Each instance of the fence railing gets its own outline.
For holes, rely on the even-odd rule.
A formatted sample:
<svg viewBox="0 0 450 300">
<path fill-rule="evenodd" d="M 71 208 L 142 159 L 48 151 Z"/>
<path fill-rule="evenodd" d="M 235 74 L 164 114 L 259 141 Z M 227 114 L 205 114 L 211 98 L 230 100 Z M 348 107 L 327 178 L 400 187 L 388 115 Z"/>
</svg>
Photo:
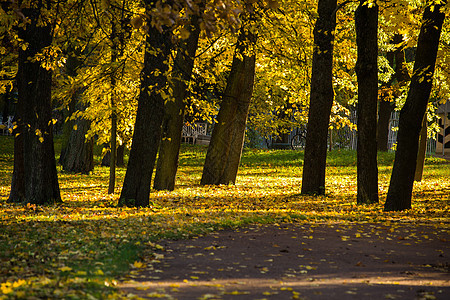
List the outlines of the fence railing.
<svg viewBox="0 0 450 300">
<path fill-rule="evenodd" d="M 1 129 L 0 131 L 2 135 L 11 135 L 12 130 L 13 126 L 13 116 L 8 116 L 6 123 L 0 123 L 0 124 L 4 126 L 2 126 L 0 127 Z"/>
</svg>

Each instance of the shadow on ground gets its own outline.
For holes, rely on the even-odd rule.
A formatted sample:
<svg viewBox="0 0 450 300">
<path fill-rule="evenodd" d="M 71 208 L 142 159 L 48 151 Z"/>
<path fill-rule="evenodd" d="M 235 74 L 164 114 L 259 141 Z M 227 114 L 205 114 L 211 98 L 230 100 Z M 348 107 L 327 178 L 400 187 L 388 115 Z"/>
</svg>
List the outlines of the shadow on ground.
<svg viewBox="0 0 450 300">
<path fill-rule="evenodd" d="M 237 230 L 226 230 L 189 240 L 159 242 L 163 247 L 144 268 L 137 268 L 120 284 L 120 288 L 126 293 L 145 298 L 163 297 L 170 299 L 442 299 L 450 299 L 450 242 L 448 224 L 405 224 L 392 222 L 384 225 L 367 223 L 357 224 L 291 224 L 252 226 Z"/>
</svg>

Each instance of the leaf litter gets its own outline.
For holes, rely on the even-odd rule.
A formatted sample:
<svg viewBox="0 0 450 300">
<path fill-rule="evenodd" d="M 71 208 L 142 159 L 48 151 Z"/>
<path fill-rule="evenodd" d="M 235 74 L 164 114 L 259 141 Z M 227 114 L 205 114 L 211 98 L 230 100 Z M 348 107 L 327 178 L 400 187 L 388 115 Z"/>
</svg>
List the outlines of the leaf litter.
<svg viewBox="0 0 450 300">
<path fill-rule="evenodd" d="M 318 197 L 300 195 L 301 169 L 298 165 L 289 163 L 289 159 L 298 160 L 290 151 L 254 152 L 245 153 L 236 186 L 199 186 L 201 167 L 182 157 L 204 157 L 205 148 L 187 147 L 180 156 L 180 175 L 174 192 L 151 192 L 150 207 L 140 209 L 115 207 L 120 189 L 112 196 L 107 194 L 108 169 L 99 167 L 90 175 L 59 174 L 63 204 L 56 206 L 27 206 L 7 204 L 12 164 L 12 156 L 1 156 L 0 199 L 0 299 L 20 298 L 75 299 L 118 299 L 143 293 L 127 292 L 125 287 L 141 280 L 163 282 L 169 273 L 166 267 L 176 260 L 175 251 L 165 244 L 178 239 L 188 258 L 224 264 L 216 270 L 230 277 L 226 280 L 243 283 L 240 277 L 233 277 L 251 269 L 256 275 L 255 283 L 270 287 L 260 293 L 260 299 L 273 297 L 301 299 L 305 284 L 314 285 L 322 278 L 312 276 L 326 265 L 328 271 L 339 270 L 339 266 L 332 258 L 346 257 L 348 251 L 363 240 L 374 245 L 382 242 L 419 251 L 425 243 L 435 243 L 448 245 L 450 177 L 449 165 L 433 160 L 426 167 L 423 181 L 414 185 L 413 209 L 402 212 L 383 213 L 381 204 L 356 206 L 356 171 L 353 164 L 332 163 L 327 170 L 327 195 Z M 258 259 L 257 268 L 235 258 L 249 258 L 245 248 L 240 247 L 241 254 L 223 256 L 230 248 L 217 242 L 197 247 L 196 242 L 209 237 L 219 242 L 222 236 L 215 234 L 201 236 L 218 230 L 243 227 L 250 234 L 268 227 L 264 224 L 290 224 L 302 232 L 291 232 L 285 239 L 297 243 L 288 249 L 281 243 L 270 243 L 271 250 Z M 229 281 L 211 280 L 211 270 L 202 270 L 193 264 L 190 276 L 172 281 L 163 291 L 148 286 L 145 297 L 165 297 L 186 286 L 205 284 L 212 290 L 197 297 L 244 297 L 242 285 L 234 283 L 239 288 L 223 291 Z M 424 262 L 425 270 L 448 273 L 448 246 L 433 249 L 433 253 L 444 256 L 443 262 Z M 269 284 L 272 272 L 277 269 L 277 259 L 295 253 L 288 268 L 281 268 L 283 286 Z M 350 265 L 359 269 L 367 267 L 366 259 L 394 265 L 388 256 L 370 252 L 367 257 L 356 260 L 352 257 Z M 383 162 L 380 166 L 380 197 L 385 199 L 392 164 Z M 448 295 L 448 279 L 442 289 L 433 290 L 424 282 L 418 297 L 441 297 L 442 292 Z M 311 260 L 316 252 L 314 242 L 327 242 L 334 254 Z M 337 237 L 333 242 L 316 234 L 320 228 L 326 228 Z M 279 162 L 270 164 L 256 161 L 259 154 L 268 159 L 274 154 Z M 403 277 L 418 274 L 416 270 L 404 269 Z M 118 181 L 123 181 L 124 169 L 118 168 Z M 181 274 L 190 267 L 183 265 L 176 270 Z M 290 281 L 300 279 L 300 287 Z M 312 294 L 319 295 L 325 292 L 319 289 Z M 374 286 L 382 283 L 370 281 Z M 341 159 L 338 153 L 333 159 Z"/>
</svg>

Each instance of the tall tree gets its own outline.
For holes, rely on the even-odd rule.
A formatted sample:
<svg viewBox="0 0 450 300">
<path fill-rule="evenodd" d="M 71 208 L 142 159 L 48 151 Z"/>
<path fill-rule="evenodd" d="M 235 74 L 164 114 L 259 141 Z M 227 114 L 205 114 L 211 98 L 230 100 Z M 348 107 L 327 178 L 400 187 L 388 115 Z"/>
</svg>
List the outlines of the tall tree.
<svg viewBox="0 0 450 300">
<path fill-rule="evenodd" d="M 45 48 L 50 46 L 52 42 L 51 26 L 46 21 L 42 11 L 48 8 L 51 4 L 44 1 L 31 2 L 29 8 L 22 8 L 21 12 L 27 19 L 27 23 L 20 27 L 18 33 L 19 37 L 24 43 L 24 47 L 19 50 L 19 70 L 17 75 L 19 104 L 22 108 L 20 115 L 23 126 L 23 148 L 14 150 L 23 151 L 25 197 L 24 202 L 35 204 L 45 204 L 61 202 L 61 199 L 57 175 L 54 147 L 53 143 L 51 95 L 52 73 L 50 68 L 46 68 L 42 62 L 36 58 Z"/>
<path fill-rule="evenodd" d="M 314 46 L 310 93 L 310 105 L 308 115 L 306 142 L 301 191 L 304 194 L 325 194 L 325 177 L 327 146 L 327 137 L 328 127 L 334 96 L 332 81 L 333 61 L 333 50 L 334 32 L 336 25 L 336 18 L 337 0 L 319 0 L 318 5 L 318 18 L 314 27 Z"/>
<path fill-rule="evenodd" d="M 164 91 L 166 87 L 168 66 L 167 62 L 169 58 L 171 47 L 169 30 L 165 30 L 161 33 L 155 26 L 150 26 L 146 38 L 146 48 L 144 58 L 144 65 L 141 75 L 141 85 L 137 112 L 132 144 L 126 173 L 119 201 L 119 205 L 142 207 L 148 206 L 152 175 L 161 138 L 161 126 L 164 114 L 164 96 L 167 95 Z"/>
<path fill-rule="evenodd" d="M 255 30 L 255 18 L 253 14 L 244 16 L 234 55 L 231 69 L 223 95 L 217 120 L 213 130 L 204 165 L 201 181 L 201 185 L 212 184 L 224 184 L 235 183 L 238 168 L 241 157 L 250 102 L 253 90 L 256 55 L 254 47 L 256 43 L 257 37 Z"/>
<path fill-rule="evenodd" d="M 60 163 L 65 171 L 70 172 L 87 174 L 94 169 L 93 156 L 93 145 L 94 143 L 92 138 L 86 139 L 86 135 L 90 127 L 90 121 L 79 115 L 79 112 L 84 112 L 86 108 L 86 104 L 82 102 L 81 97 L 82 89 L 78 89 L 73 92 L 69 105 L 69 112 L 76 118 L 72 121 L 68 120 L 65 124 L 68 137 L 66 142 L 61 149 Z M 77 70 L 81 65 L 82 62 L 73 51 L 71 48 L 68 59 L 67 58 L 66 69 L 67 75 L 74 77 L 76 76 Z"/>
<path fill-rule="evenodd" d="M 113 194 L 115 189 L 116 171 L 116 167 L 117 151 L 116 147 L 117 143 L 117 113 L 116 108 L 117 98 L 115 89 L 116 87 L 116 76 L 115 72 L 111 72 L 110 77 L 111 93 L 110 97 L 111 113 L 111 121 L 110 144 L 110 160 L 109 167 L 110 169 L 108 189 L 108 194 Z M 118 47 L 123 48 L 123 35 L 119 32 L 117 21 L 113 17 L 111 20 L 111 33 L 110 37 L 111 45 L 111 66 L 117 63 L 120 49 L 119 51 Z M 120 24 L 123 20 L 125 0 L 123 2 Z"/>
<path fill-rule="evenodd" d="M 377 34 L 378 26 L 378 6 L 375 0 L 370 1 L 360 0 L 360 3 L 355 13 L 356 38 L 358 53 L 357 62 L 355 68 L 358 81 L 357 140 L 357 203 L 378 203 L 378 179 L 376 133 L 377 125 L 378 74 L 378 66 L 377 62 L 378 54 L 378 38 Z"/>
<path fill-rule="evenodd" d="M 413 73 L 406 101 L 400 113 L 397 147 L 393 169 L 386 201 L 384 207 L 384 211 L 397 211 L 411 208 L 411 201 L 415 170 L 418 151 L 420 131 L 432 87 L 432 80 L 434 72 L 440 36 L 445 15 L 441 10 L 447 1 L 440 1 L 428 0 L 426 5 L 422 20 L 422 24 L 419 35 Z"/>
<path fill-rule="evenodd" d="M 94 169 L 93 152 L 93 148 L 94 142 L 92 138 L 85 139 L 90 126 L 90 121 L 78 115 L 75 120 L 69 124 L 73 125 L 67 143 L 64 153 L 60 158 L 60 162 L 64 170 L 68 172 L 87 174 Z M 76 107 L 77 111 L 84 111 L 86 106 L 83 102 L 78 102 L 75 107 Z"/>
<path fill-rule="evenodd" d="M 173 64 L 172 77 L 172 88 L 173 92 L 172 99 L 165 102 L 165 113 L 162 126 L 162 137 L 154 182 L 154 188 L 157 190 L 173 190 L 175 186 L 176 172 L 177 172 L 179 151 L 181 146 L 182 130 L 184 122 L 185 104 L 188 84 L 191 78 L 194 62 L 195 54 L 197 50 L 200 32 L 199 15 L 191 15 L 191 24 L 186 25 L 184 30 L 190 34 L 186 39 L 180 40 L 180 44 Z"/>
</svg>

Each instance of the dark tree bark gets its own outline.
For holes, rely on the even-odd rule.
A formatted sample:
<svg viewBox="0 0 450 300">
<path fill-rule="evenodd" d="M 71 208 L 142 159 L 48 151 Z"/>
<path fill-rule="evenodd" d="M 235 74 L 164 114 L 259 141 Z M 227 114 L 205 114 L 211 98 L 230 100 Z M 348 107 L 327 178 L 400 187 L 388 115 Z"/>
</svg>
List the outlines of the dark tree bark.
<svg viewBox="0 0 450 300">
<path fill-rule="evenodd" d="M 94 169 L 93 152 L 94 139 L 86 140 L 85 137 L 90 127 L 90 121 L 81 117 L 78 117 L 74 120 L 70 120 L 66 122 L 64 131 L 67 135 L 67 139 L 62 148 L 59 162 L 62 166 L 63 170 L 69 172 L 87 174 Z M 73 114 L 78 111 L 84 111 L 87 107 L 79 100 L 82 91 L 78 89 L 73 95 L 69 105 L 69 112 Z M 71 76 L 76 76 L 77 72 L 77 68 L 81 66 L 82 61 L 78 59 L 75 53 L 71 53 L 67 61 L 66 70 L 67 74 Z"/>
<path fill-rule="evenodd" d="M 393 103 L 385 99 L 381 99 L 379 105 L 378 119 L 377 128 L 377 147 L 378 151 L 388 152 L 388 143 L 389 135 L 390 127 L 389 129 L 391 115 L 395 107 Z"/>
<path fill-rule="evenodd" d="M 21 10 L 30 21 L 25 28 L 19 28 L 19 36 L 28 46 L 25 50 L 19 49 L 18 91 L 19 97 L 18 101 L 23 109 L 20 115 L 23 121 L 23 145 L 25 196 L 24 202 L 35 204 L 48 204 L 61 202 L 60 192 L 57 175 L 52 130 L 51 87 L 52 80 L 51 71 L 40 66 L 41 62 L 30 60 L 45 47 L 50 46 L 52 41 L 51 30 L 50 26 L 40 24 L 40 10 L 44 5 L 40 2 L 29 8 Z"/>
<path fill-rule="evenodd" d="M 77 102 L 77 97 L 73 97 L 64 111 L 63 114 L 67 111 L 67 119 L 64 123 L 61 138 L 62 136 L 61 154 L 60 152 L 59 164 L 63 164 L 62 163 L 65 159 L 65 155 L 68 149 L 69 141 L 71 135 L 73 130 L 73 126 L 75 125 L 75 121 L 68 118 L 77 110 L 75 109 Z M 70 59 L 67 60 L 70 61 Z"/>
<path fill-rule="evenodd" d="M 23 126 L 22 121 L 19 115 L 21 111 L 20 103 L 17 104 L 16 110 L 16 114 L 14 120 L 17 127 L 13 130 L 14 142 L 14 163 L 12 179 L 10 192 L 9 197 L 7 201 L 9 203 L 21 203 L 25 201 L 25 179 L 23 143 L 23 136 L 22 131 Z"/>
<path fill-rule="evenodd" d="M 72 129 L 69 138 L 66 149 L 64 152 L 64 156 L 60 159 L 60 163 L 65 171 L 69 172 L 87 174 L 94 169 L 93 150 L 94 143 L 93 139 L 86 140 L 85 136 L 90 127 L 90 121 L 79 116 L 73 123 L 76 129 Z M 78 103 L 76 108 L 80 111 L 86 109 L 82 103 Z"/>
<path fill-rule="evenodd" d="M 189 27 L 190 36 L 185 40 L 180 41 L 180 45 L 175 58 L 173 66 L 172 77 L 173 101 L 166 101 L 165 106 L 165 113 L 162 126 L 162 137 L 154 182 L 154 189 L 159 190 L 174 190 L 176 175 L 178 164 L 179 150 L 180 150 L 185 109 L 185 100 L 187 93 L 187 86 L 191 78 L 195 55 L 198 45 L 200 30 L 198 15 L 191 18 L 192 23 Z"/>
<path fill-rule="evenodd" d="M 118 146 L 117 145 L 116 156 L 117 156 L 116 161 L 116 165 L 117 167 L 121 167 L 125 166 L 124 158 L 125 152 L 125 145 L 123 144 Z M 101 166 L 108 167 L 110 166 L 111 160 L 111 152 L 108 145 L 107 144 L 103 146 L 106 150 L 105 155 L 102 157 Z"/>
<path fill-rule="evenodd" d="M 374 2 L 370 2 L 371 7 L 366 0 L 361 0 L 355 14 L 356 37 L 358 57 L 357 62 L 355 67 L 358 81 L 358 99 L 357 122 L 358 126 L 357 135 L 357 204 L 378 203 L 378 180 L 377 157 L 377 144 L 376 140 L 377 118 L 378 80 L 378 66 L 377 62 L 378 54 L 378 39 L 377 35 L 378 23 L 378 5 Z"/>
<path fill-rule="evenodd" d="M 117 81 L 115 71 L 112 71 L 110 75 L 111 93 L 110 97 L 111 113 L 110 143 L 110 161 L 109 165 L 110 171 L 109 177 L 108 194 L 114 193 L 115 188 L 116 174 L 117 152 L 117 124 L 118 120 L 116 102 L 117 104 L 117 95 L 115 90 Z M 118 60 L 118 57 L 121 55 L 124 48 L 124 39 L 123 34 L 121 30 L 122 24 L 124 17 L 125 4 L 125 0 L 124 0 L 121 12 L 120 24 L 117 24 L 118 21 L 115 18 L 111 19 L 111 34 L 110 38 L 111 44 L 111 65 L 115 64 Z"/>
<path fill-rule="evenodd" d="M 301 194 L 325 194 L 325 177 L 327 146 L 327 138 L 328 128 L 334 95 L 332 83 L 334 30 L 336 26 L 336 16 L 337 0 L 319 0 L 318 7 L 318 17 L 314 29 L 314 48 L 312 66 L 311 88 L 310 95 L 310 106 L 308 114 L 308 119 L 302 185 Z"/>
<path fill-rule="evenodd" d="M 226 184 L 235 183 L 236 177 L 241 156 L 249 107 L 253 89 L 254 80 L 256 55 L 253 48 L 256 42 L 257 36 L 252 27 L 253 19 L 243 21 L 236 48 L 229 77 L 228 78 L 216 124 L 215 124 L 205 160 L 201 182 L 202 185 L 211 184 Z"/>
<path fill-rule="evenodd" d="M 425 115 L 422 124 L 421 130 L 420 133 L 419 144 L 418 155 L 415 173 L 414 180 L 415 181 L 421 181 L 422 179 L 425 161 L 427 145 L 427 117 L 425 113 Z"/>
<path fill-rule="evenodd" d="M 14 137 L 14 164 L 11 185 L 10 193 L 7 202 L 10 203 L 21 203 L 25 201 L 25 181 L 24 167 L 23 136 L 22 132 L 23 124 L 21 116 L 22 112 L 21 101 L 16 106 L 15 115 L 13 121 L 16 127 L 13 130 L 12 134 Z M 8 92 L 5 98 L 8 98 Z M 8 104 L 8 100 L 6 100 L 6 105 Z M 5 121 L 5 114 L 3 118 Z"/>
<path fill-rule="evenodd" d="M 4 101 L 4 105 L 2 115 L 2 119 L 1 123 L 5 124 L 8 122 L 8 118 L 10 111 L 9 113 L 10 99 L 10 90 L 7 88 L 4 95 L 3 94 Z"/>
<path fill-rule="evenodd" d="M 161 33 L 154 27 L 150 27 L 146 40 L 146 49 L 144 57 L 144 66 L 141 75 L 141 85 L 137 112 L 132 144 L 128 165 L 119 201 L 119 205 L 123 205 L 139 207 L 144 207 L 149 205 L 149 197 L 153 170 L 161 138 L 161 126 L 164 114 L 164 99 L 162 96 L 161 91 L 166 88 L 167 78 L 165 75 L 168 69 L 167 61 L 170 54 L 170 35 L 168 31 Z"/>
<path fill-rule="evenodd" d="M 223 177 L 222 183 L 231 183 L 235 184 L 240 162 L 245 138 L 245 132 L 252 92 L 253 88 L 250 88 L 250 84 L 252 87 L 254 83 L 255 65 L 255 57 L 253 54 L 253 61 L 249 61 L 248 71 L 252 73 L 246 75 L 254 74 L 247 80 L 252 81 L 247 83 L 249 89 L 242 93 L 242 96 L 246 98 L 245 102 L 244 99 L 237 104 L 237 109 L 234 123 L 234 129 L 230 143 L 230 150 L 222 177 Z M 245 93 L 249 93 L 246 96 Z"/>
<path fill-rule="evenodd" d="M 116 98 L 115 91 L 116 80 L 112 74 L 111 83 L 111 111 L 111 122 L 110 145 L 110 161 L 109 165 L 110 171 L 109 177 L 108 194 L 114 193 L 115 187 L 116 175 L 117 149 L 117 118 L 116 107 L 115 103 L 117 102 L 115 98 Z"/>
<path fill-rule="evenodd" d="M 73 128 L 76 123 L 69 117 L 74 114 L 77 110 L 77 105 L 80 109 L 80 104 L 78 104 L 80 98 L 81 90 L 76 90 L 72 95 L 69 103 L 66 108 L 63 112 L 67 112 L 68 116 L 67 120 L 63 123 L 62 145 L 61 150 L 59 161 L 60 164 L 63 164 L 66 158 L 65 153 L 71 151 L 78 151 L 78 149 L 74 150 L 69 150 L 69 141 L 73 132 Z M 68 53 L 68 58 L 65 66 L 65 70 L 68 76 L 75 77 L 77 74 L 77 69 L 81 66 L 82 62 L 78 57 L 74 48 L 70 47 Z M 78 146 L 80 145 L 71 144 L 71 146 Z M 81 106 L 84 111 L 84 106 Z"/>
<path fill-rule="evenodd" d="M 109 167 L 110 166 L 111 158 L 111 153 L 108 144 L 104 144 L 103 146 L 104 156 L 102 157 L 101 166 L 105 167 Z"/>
<path fill-rule="evenodd" d="M 432 86 L 432 80 L 434 72 L 437 53 L 442 26 L 445 16 L 440 10 L 447 1 L 436 4 L 432 1 L 428 1 L 423 16 L 422 24 L 418 40 L 414 69 L 408 94 L 406 101 L 400 113 L 398 137 L 397 140 L 397 149 L 390 184 L 386 201 L 384 208 L 385 211 L 397 211 L 411 208 L 411 199 L 417 158 L 419 137 L 422 121 L 424 117 Z"/>
<path fill-rule="evenodd" d="M 124 160 L 125 148 L 125 144 L 122 144 L 117 147 L 117 154 L 116 165 L 119 167 L 124 167 L 125 165 Z"/>
</svg>

